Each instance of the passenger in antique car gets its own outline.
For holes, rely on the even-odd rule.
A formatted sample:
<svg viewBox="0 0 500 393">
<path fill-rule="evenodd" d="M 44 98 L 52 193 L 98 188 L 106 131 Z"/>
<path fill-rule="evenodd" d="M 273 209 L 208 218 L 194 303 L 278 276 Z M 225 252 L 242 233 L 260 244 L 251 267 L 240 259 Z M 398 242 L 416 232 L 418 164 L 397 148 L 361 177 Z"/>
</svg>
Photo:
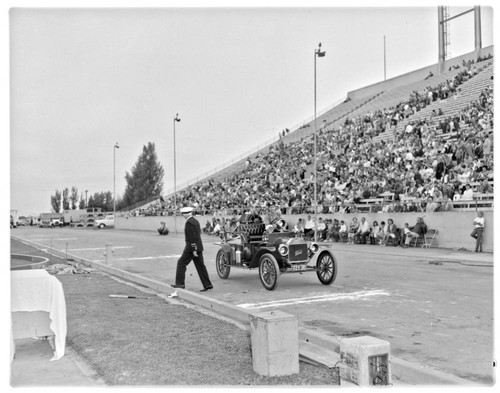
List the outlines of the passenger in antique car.
<svg viewBox="0 0 500 393">
<path fill-rule="evenodd" d="M 293 231 L 301 236 L 303 236 L 304 230 L 304 226 L 303 219 L 301 218 L 299 218 L 296 224 L 293 229 Z"/>
</svg>

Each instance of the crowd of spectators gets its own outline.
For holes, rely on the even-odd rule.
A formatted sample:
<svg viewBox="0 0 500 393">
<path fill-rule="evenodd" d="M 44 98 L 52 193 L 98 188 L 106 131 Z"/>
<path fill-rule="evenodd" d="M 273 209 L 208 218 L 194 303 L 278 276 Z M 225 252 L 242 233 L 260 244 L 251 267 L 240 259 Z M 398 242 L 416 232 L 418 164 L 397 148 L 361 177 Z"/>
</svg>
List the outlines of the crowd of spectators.
<svg viewBox="0 0 500 393">
<path fill-rule="evenodd" d="M 324 222 L 321 216 L 318 220 L 318 225 L 316 225 L 314 217 L 308 216 L 306 222 L 311 222 L 310 226 L 311 230 L 307 231 L 300 217 L 296 224 L 291 230 L 300 236 L 309 239 L 316 239 L 323 242 L 343 242 L 349 244 L 367 244 L 383 246 L 391 245 L 396 246 L 409 247 L 413 241 L 413 245 L 421 244 L 425 243 L 425 236 L 428 231 L 428 228 L 424 221 L 423 217 L 418 217 L 415 223 L 411 225 L 407 222 L 397 225 L 392 218 L 380 222 L 376 221 L 370 222 L 363 216 L 359 219 L 354 215 L 349 223 L 335 218 L 326 218 Z"/>
<path fill-rule="evenodd" d="M 386 212 L 424 212 L 453 210 L 453 202 L 472 199 L 475 193 L 491 193 L 493 177 L 493 83 L 482 91 L 478 98 L 457 112 L 447 116 L 437 111 L 420 121 L 412 121 L 410 116 L 433 102 L 451 99 L 462 92 L 460 87 L 465 80 L 475 76 L 478 72 L 474 63 L 469 63 L 452 78 L 435 86 L 429 86 L 422 92 L 414 91 L 407 101 L 390 108 L 366 113 L 355 118 L 348 118 L 336 129 L 322 126 L 317 132 L 317 196 L 319 213 L 355 213 L 359 204 L 372 199 L 383 199 L 377 207 Z M 313 136 L 286 144 L 282 138 L 266 152 L 247 160 L 244 170 L 202 181 L 178 192 L 175 207 L 172 197 L 152 205 L 142 214 L 155 215 L 170 214 L 181 206 L 193 205 L 198 214 L 210 214 L 218 216 L 233 216 L 252 210 L 261 213 L 273 211 L 283 214 L 314 213 Z M 392 138 L 374 142 L 373 137 L 383 132 L 391 132 Z M 214 233 L 217 222 L 207 224 L 207 231 Z"/>
</svg>

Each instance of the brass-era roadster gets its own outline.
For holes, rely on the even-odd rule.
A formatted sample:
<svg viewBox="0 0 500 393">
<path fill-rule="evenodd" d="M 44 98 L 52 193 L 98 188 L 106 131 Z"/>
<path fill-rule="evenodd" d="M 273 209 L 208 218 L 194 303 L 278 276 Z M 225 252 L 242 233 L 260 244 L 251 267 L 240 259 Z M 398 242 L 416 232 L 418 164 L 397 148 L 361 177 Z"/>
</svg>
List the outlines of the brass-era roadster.
<svg viewBox="0 0 500 393">
<path fill-rule="evenodd" d="M 247 269 L 258 268 L 261 282 L 267 290 L 273 290 L 277 288 L 281 273 L 300 273 L 310 271 L 315 271 L 320 282 L 324 285 L 330 285 L 335 281 L 337 273 L 337 265 L 335 257 L 329 248 L 323 247 L 312 241 L 307 241 L 293 232 L 284 231 L 282 221 L 277 222 L 267 228 L 258 214 L 243 214 L 236 228 L 229 236 L 223 235 L 223 242 L 218 242 L 221 248 L 218 252 L 216 258 L 216 269 L 220 279 L 228 279 L 232 267 Z"/>
</svg>

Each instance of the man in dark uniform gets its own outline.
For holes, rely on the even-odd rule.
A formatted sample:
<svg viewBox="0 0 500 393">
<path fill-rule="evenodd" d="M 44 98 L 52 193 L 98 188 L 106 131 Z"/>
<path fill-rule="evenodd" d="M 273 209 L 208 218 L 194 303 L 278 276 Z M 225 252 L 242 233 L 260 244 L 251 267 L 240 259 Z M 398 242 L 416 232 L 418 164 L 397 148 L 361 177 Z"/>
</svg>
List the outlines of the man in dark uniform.
<svg viewBox="0 0 500 393">
<path fill-rule="evenodd" d="M 176 282 L 171 286 L 175 288 L 185 288 L 185 274 L 188 264 L 193 260 L 203 287 L 200 291 L 201 293 L 214 288 L 209 278 L 203 257 L 203 245 L 201 239 L 200 223 L 193 217 L 193 207 L 185 207 L 181 209 L 181 213 L 186 220 L 185 229 L 185 237 L 186 245 L 182 254 L 177 263 L 176 276 Z"/>
</svg>

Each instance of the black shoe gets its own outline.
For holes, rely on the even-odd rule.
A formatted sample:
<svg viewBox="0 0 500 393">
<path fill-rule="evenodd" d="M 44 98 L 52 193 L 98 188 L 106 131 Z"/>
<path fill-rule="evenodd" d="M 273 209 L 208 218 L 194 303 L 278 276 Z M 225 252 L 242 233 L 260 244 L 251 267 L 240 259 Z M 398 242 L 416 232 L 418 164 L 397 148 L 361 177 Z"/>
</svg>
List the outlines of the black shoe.
<svg viewBox="0 0 500 393">
<path fill-rule="evenodd" d="M 213 286 L 208 286 L 208 287 L 201 289 L 200 292 L 205 292 L 209 290 L 213 289 Z"/>
<path fill-rule="evenodd" d="M 171 284 L 171 287 L 175 288 L 179 288 L 184 289 L 185 287 L 185 285 Z"/>
</svg>

